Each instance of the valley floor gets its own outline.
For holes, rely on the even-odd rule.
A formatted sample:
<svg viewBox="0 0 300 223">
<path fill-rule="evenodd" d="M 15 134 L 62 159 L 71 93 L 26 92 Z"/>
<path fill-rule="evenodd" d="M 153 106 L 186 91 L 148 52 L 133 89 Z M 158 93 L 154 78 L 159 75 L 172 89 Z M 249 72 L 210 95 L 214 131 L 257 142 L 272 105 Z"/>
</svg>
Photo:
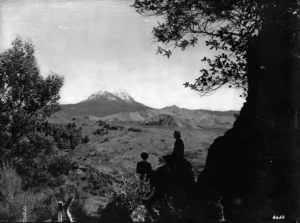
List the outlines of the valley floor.
<svg viewBox="0 0 300 223">
<path fill-rule="evenodd" d="M 82 132 L 83 136 L 88 136 L 90 142 L 77 146 L 74 150 L 70 151 L 68 155 L 74 161 L 82 166 L 91 166 L 103 174 L 111 176 L 115 179 L 120 180 L 122 175 L 128 179 L 134 179 L 136 166 L 137 162 L 141 160 L 140 155 L 143 152 L 147 152 L 149 155 L 148 161 L 152 164 L 152 168 L 155 169 L 160 166 L 162 161 L 161 156 L 172 153 L 174 145 L 174 141 L 173 134 L 174 130 L 180 130 L 185 146 L 185 158 L 190 161 L 192 165 L 195 178 L 203 170 L 209 146 L 213 141 L 217 137 L 224 134 L 227 128 L 205 128 L 201 129 L 183 128 L 170 128 L 155 126 L 150 126 L 142 125 L 136 122 L 102 122 L 98 120 L 92 120 L 88 117 L 76 118 L 64 117 L 64 119 L 52 118 L 51 123 L 63 123 L 74 122 L 76 126 L 82 128 Z M 86 209 L 90 210 L 90 212 L 96 212 L 99 205 L 105 205 L 108 201 L 105 193 L 98 197 L 99 194 L 94 194 L 87 199 Z M 85 178 L 82 173 L 77 173 L 77 177 L 73 177 L 79 186 L 86 187 Z"/>
</svg>

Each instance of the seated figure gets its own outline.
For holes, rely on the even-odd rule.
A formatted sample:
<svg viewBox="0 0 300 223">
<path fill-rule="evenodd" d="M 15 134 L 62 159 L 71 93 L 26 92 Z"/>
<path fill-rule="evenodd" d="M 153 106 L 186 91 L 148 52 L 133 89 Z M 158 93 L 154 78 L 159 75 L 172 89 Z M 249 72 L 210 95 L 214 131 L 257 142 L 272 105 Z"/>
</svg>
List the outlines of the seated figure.
<svg viewBox="0 0 300 223">
<path fill-rule="evenodd" d="M 161 166 L 154 171 L 151 176 L 150 183 L 155 189 L 153 196 L 144 203 L 149 207 L 153 205 L 155 201 L 160 200 L 164 198 L 168 198 L 172 197 L 176 202 L 176 199 L 180 203 L 186 203 L 191 198 L 190 193 L 192 192 L 194 184 L 194 180 L 192 171 L 192 167 L 189 161 L 182 159 L 179 161 L 174 162 L 174 155 L 166 155 L 162 157 L 166 163 L 162 166 Z M 184 200 L 184 202 L 181 201 Z"/>
</svg>

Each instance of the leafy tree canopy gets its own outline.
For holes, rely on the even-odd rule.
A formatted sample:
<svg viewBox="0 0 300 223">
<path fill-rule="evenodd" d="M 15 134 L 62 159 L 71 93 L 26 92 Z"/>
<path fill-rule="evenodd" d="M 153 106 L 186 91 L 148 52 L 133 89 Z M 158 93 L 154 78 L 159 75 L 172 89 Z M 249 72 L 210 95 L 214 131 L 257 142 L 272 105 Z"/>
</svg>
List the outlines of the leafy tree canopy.
<svg viewBox="0 0 300 223">
<path fill-rule="evenodd" d="M 194 83 L 185 83 L 184 85 L 198 91 L 202 95 L 211 94 L 224 85 L 231 87 L 243 89 L 243 96 L 246 96 L 248 87 L 247 76 L 247 50 L 251 42 L 257 37 L 268 17 L 272 19 L 274 26 L 278 25 L 283 27 L 283 31 L 287 28 L 281 23 L 284 19 L 299 16 L 299 0 L 195 0 L 135 0 L 133 5 L 140 14 L 147 16 L 154 15 L 163 17 L 164 22 L 160 23 L 153 30 L 153 34 L 156 40 L 164 44 L 164 47 L 158 47 L 158 52 L 168 57 L 176 47 L 184 50 L 188 47 L 196 45 L 199 39 L 205 37 L 207 46 L 219 52 L 213 59 L 205 57 L 201 60 L 209 64 L 208 69 L 204 69 L 200 70 L 201 74 Z"/>
<path fill-rule="evenodd" d="M 56 112 L 59 108 L 58 104 L 59 92 L 63 84 L 63 77 L 51 72 L 46 78 L 41 75 L 34 54 L 34 45 L 28 41 L 24 41 L 18 36 L 12 43 L 12 47 L 0 54 L 0 153 L 1 161 L 8 160 L 14 165 L 18 172 L 23 178 L 23 183 L 25 188 L 45 184 L 49 185 L 49 181 L 54 181 L 53 186 L 58 181 L 52 177 L 49 167 L 57 160 L 58 155 L 56 146 L 54 140 L 37 131 L 38 127 L 42 125 L 50 115 Z"/>
<path fill-rule="evenodd" d="M 37 124 L 43 121 L 52 114 L 57 111 L 59 107 L 57 102 L 60 97 L 59 92 L 63 84 L 63 77 L 56 75 L 58 74 L 51 73 L 48 77 L 44 78 L 40 75 L 40 71 L 37 64 L 34 54 L 34 45 L 28 41 L 24 41 L 18 36 L 12 43 L 12 47 L 0 54 L 0 123 L 1 153 L 8 152 L 12 146 L 23 138 L 35 129 Z"/>
</svg>

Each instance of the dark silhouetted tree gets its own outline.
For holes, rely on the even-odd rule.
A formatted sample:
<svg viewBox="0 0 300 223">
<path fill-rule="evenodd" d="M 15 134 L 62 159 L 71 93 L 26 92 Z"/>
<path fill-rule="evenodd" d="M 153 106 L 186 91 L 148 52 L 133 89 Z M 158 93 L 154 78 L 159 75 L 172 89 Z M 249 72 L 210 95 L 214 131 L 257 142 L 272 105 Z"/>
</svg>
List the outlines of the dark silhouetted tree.
<svg viewBox="0 0 300 223">
<path fill-rule="evenodd" d="M 217 138 L 209 150 L 205 168 L 198 178 L 199 185 L 205 185 L 216 193 L 220 193 L 230 199 L 235 196 L 240 196 L 252 203 L 253 207 L 260 201 L 264 206 L 271 197 L 274 202 L 270 205 L 277 211 L 284 211 L 291 216 L 297 215 L 293 204 L 298 202 L 299 196 L 299 173 L 300 147 L 299 136 L 300 80 L 300 12 L 298 0 L 181 0 L 135 0 L 134 6 L 138 12 L 144 15 L 153 15 L 160 16 L 164 21 L 152 30 L 156 40 L 165 45 L 158 48 L 158 52 L 169 57 L 176 48 L 184 50 L 189 46 L 193 46 L 203 39 L 211 50 L 216 50 L 214 58 L 205 57 L 201 59 L 208 64 L 208 68 L 200 70 L 201 74 L 193 83 L 185 83 L 184 85 L 198 91 L 202 96 L 213 93 L 222 86 L 226 86 L 243 89 L 246 101 L 232 129 L 226 132 L 224 136 Z"/>
</svg>

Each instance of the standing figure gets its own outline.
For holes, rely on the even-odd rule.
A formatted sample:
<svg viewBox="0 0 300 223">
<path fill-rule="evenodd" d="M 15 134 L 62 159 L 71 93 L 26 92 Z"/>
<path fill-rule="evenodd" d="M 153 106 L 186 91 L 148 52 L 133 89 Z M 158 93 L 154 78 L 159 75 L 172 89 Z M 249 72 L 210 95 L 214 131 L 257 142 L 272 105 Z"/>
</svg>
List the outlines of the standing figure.
<svg viewBox="0 0 300 223">
<path fill-rule="evenodd" d="M 181 138 L 181 133 L 178 131 L 174 131 L 173 137 L 176 139 L 175 142 L 173 152 L 172 154 L 173 158 L 175 161 L 180 160 L 184 158 L 184 144 Z"/>
<path fill-rule="evenodd" d="M 152 167 L 150 163 L 148 162 L 147 161 L 149 155 L 147 154 L 149 153 L 142 152 L 141 155 L 142 161 L 138 162 L 137 165 L 136 169 L 136 173 L 140 174 L 140 180 L 144 180 L 148 181 L 151 173 L 152 173 Z"/>
</svg>

